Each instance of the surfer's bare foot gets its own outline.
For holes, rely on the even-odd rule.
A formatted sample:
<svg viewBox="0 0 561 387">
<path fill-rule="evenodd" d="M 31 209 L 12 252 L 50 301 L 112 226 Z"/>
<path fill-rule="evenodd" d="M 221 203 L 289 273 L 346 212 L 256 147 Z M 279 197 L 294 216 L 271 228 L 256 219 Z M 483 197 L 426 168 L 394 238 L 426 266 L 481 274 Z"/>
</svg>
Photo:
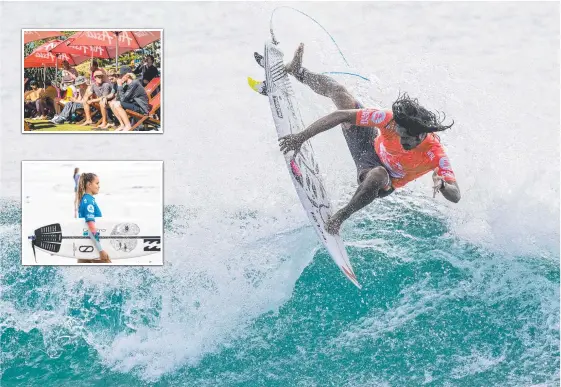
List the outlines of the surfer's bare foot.
<svg viewBox="0 0 561 387">
<path fill-rule="evenodd" d="M 329 218 L 327 222 L 325 224 L 325 228 L 328 233 L 332 235 L 337 235 L 344 220 L 338 215 L 340 213 L 336 213 L 336 214 Z"/>
<path fill-rule="evenodd" d="M 299 72 L 301 68 L 303 59 L 304 44 L 302 42 L 298 47 L 291 62 L 286 65 L 286 71 L 290 74 L 296 76 Z"/>
</svg>

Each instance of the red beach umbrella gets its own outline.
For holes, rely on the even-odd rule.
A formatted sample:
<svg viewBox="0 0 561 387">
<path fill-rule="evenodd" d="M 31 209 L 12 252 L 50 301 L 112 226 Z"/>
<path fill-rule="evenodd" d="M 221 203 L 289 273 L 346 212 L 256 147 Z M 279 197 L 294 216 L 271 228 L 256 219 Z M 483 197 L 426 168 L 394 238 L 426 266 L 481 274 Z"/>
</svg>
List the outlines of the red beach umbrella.
<svg viewBox="0 0 561 387">
<path fill-rule="evenodd" d="M 34 41 L 48 38 L 61 36 L 63 35 L 61 31 L 24 31 L 24 44 Z"/>
</svg>

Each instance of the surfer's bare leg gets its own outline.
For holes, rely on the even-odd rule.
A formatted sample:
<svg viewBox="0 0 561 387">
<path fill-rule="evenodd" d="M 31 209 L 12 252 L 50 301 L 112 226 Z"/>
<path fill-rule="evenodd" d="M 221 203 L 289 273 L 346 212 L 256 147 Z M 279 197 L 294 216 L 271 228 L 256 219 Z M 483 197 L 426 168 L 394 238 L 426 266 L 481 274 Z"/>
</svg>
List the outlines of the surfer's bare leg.
<svg viewBox="0 0 561 387">
<path fill-rule="evenodd" d="M 332 100 L 338 109 L 356 109 L 358 104 L 355 98 L 349 93 L 345 87 L 330 77 L 322 74 L 313 73 L 307 69 L 302 67 L 302 60 L 304 45 L 300 44 L 296 51 L 293 60 L 285 66 L 288 73 L 293 75 L 299 81 L 308 86 L 316 93 L 329 98 Z"/>
<path fill-rule="evenodd" d="M 368 171 L 348 204 L 335 213 L 326 223 L 326 229 L 329 234 L 337 234 L 342 223 L 349 218 L 352 214 L 370 204 L 373 200 L 377 198 L 380 190 L 388 186 L 390 179 L 388 173 L 384 167 L 377 167 Z"/>
</svg>

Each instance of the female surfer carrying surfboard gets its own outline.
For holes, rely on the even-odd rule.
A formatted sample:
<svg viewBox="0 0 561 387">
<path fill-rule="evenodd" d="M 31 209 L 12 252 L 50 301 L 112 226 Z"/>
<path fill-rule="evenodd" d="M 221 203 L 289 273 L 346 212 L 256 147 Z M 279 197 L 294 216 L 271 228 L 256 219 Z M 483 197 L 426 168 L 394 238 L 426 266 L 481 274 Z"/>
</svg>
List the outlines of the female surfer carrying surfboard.
<svg viewBox="0 0 561 387">
<path fill-rule="evenodd" d="M 88 227 L 88 233 L 95 247 L 99 252 L 100 256 L 100 260 L 79 259 L 77 263 L 111 263 L 110 257 L 103 248 L 100 241 L 99 234 L 96 229 L 95 222 L 96 217 L 102 217 L 102 213 L 93 196 L 98 194 L 100 189 L 99 177 L 93 173 L 83 173 L 80 177 L 78 184 L 78 190 L 77 194 L 79 202 L 79 207 L 78 212 L 79 218 L 84 218 L 85 221 Z"/>
<path fill-rule="evenodd" d="M 327 232 L 337 234 L 342 223 L 354 213 L 369 204 L 375 199 L 384 197 L 430 171 L 433 171 L 433 198 L 439 191 L 449 201 L 456 203 L 461 199 L 460 191 L 448 158 L 438 138 L 434 133 L 448 129 L 454 124 L 444 125 L 440 117 L 419 105 L 417 100 L 403 94 L 392 105 L 391 109 L 364 108 L 343 86 L 328 76 L 311 72 L 302 66 L 304 44 L 300 44 L 291 63 L 286 66 L 286 71 L 315 92 L 332 99 L 338 110 L 321 118 L 301 132 L 279 138 L 281 151 L 285 154 L 290 151 L 298 152 L 303 143 L 318 134 L 341 124 L 346 141 L 357 168 L 359 186 L 348 204 L 333 215 L 326 223 Z"/>
</svg>

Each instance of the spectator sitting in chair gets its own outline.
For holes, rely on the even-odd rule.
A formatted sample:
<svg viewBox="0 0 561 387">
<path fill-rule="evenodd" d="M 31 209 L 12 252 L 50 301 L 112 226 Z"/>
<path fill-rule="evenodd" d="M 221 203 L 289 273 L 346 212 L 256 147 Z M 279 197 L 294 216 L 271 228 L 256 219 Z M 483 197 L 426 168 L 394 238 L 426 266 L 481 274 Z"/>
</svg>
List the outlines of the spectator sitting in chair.
<svg viewBox="0 0 561 387">
<path fill-rule="evenodd" d="M 36 118 L 39 120 L 47 120 L 47 115 L 48 109 L 54 113 L 55 111 L 55 104 L 54 102 L 57 96 L 57 91 L 55 87 L 51 83 L 49 80 L 45 80 L 47 85 L 46 89 L 41 89 L 40 98 L 36 102 L 36 106 L 39 117 Z"/>
<path fill-rule="evenodd" d="M 28 117 L 33 114 L 29 113 L 36 109 L 36 111 L 39 112 L 39 101 L 44 90 L 43 88 L 38 88 L 38 84 L 36 80 L 31 80 L 30 85 L 31 89 L 24 93 L 24 111 L 26 111 L 25 115 Z M 34 119 L 40 118 L 38 116 L 33 118 Z"/>
<path fill-rule="evenodd" d="M 86 121 L 80 126 L 87 126 L 92 124 L 91 115 L 91 105 L 94 103 L 99 103 L 101 116 L 102 116 L 102 124 L 96 128 L 99 129 L 108 129 L 107 116 L 108 101 L 107 96 L 111 95 L 111 84 L 104 81 L 105 75 L 100 69 L 95 71 L 94 76 L 95 82 L 91 84 L 90 90 L 95 96 L 95 98 L 87 99 L 84 105 L 84 109 L 86 116 Z"/>
<path fill-rule="evenodd" d="M 117 80 L 120 76 L 118 72 L 115 70 L 110 70 L 109 74 L 108 75 L 109 82 L 111 86 L 111 96 L 114 98 L 109 99 L 109 96 L 107 100 L 111 100 L 118 99 L 118 87 Z"/>
<path fill-rule="evenodd" d="M 60 114 L 55 116 L 50 122 L 57 124 L 62 124 L 66 121 L 70 121 L 72 114 L 77 110 L 84 107 L 85 102 L 90 98 L 91 94 L 88 86 L 86 82 L 86 78 L 84 76 L 80 76 L 76 78 L 75 85 L 77 89 L 75 96 L 71 97 L 69 101 L 65 104 L 63 109 Z M 91 116 L 90 118 L 87 111 L 86 116 L 86 120 L 91 120 Z"/>
<path fill-rule="evenodd" d="M 111 119 L 115 124 L 119 123 L 119 126 L 125 126 L 120 120 L 113 110 L 113 106 L 112 101 L 118 101 L 118 85 L 116 80 L 120 77 L 119 73 L 114 70 L 110 70 L 108 75 L 109 83 L 111 86 L 111 92 L 106 98 L 108 102 L 108 106 L 110 107 L 110 112 Z"/>
<path fill-rule="evenodd" d="M 67 86 L 62 98 L 55 98 L 55 111 L 57 115 L 59 115 L 62 107 L 67 103 L 71 101 L 71 98 L 74 98 L 78 96 L 78 88 L 73 84 L 68 86 Z"/>
<path fill-rule="evenodd" d="M 104 76 L 103 80 L 104 82 L 108 82 L 106 71 L 102 68 L 100 68 L 97 60 L 93 59 L 90 66 L 91 75 L 90 76 L 90 84 L 94 84 L 95 83 L 95 79 L 94 75 L 96 71 L 100 71 L 102 72 Z"/>
<path fill-rule="evenodd" d="M 137 75 L 141 74 L 143 86 L 146 86 L 154 78 L 159 77 L 158 69 L 154 65 L 154 57 L 151 55 L 147 55 L 143 63 L 136 67 L 133 73 Z"/>
<path fill-rule="evenodd" d="M 131 71 L 131 67 L 125 66 L 120 69 L 119 77 L 116 79 L 117 85 L 117 100 L 111 102 L 110 106 L 115 115 L 118 119 L 121 125 L 115 131 L 131 131 L 131 126 L 126 109 L 134 111 L 141 114 L 147 115 L 150 111 L 150 106 L 148 102 L 148 96 L 142 85 Z M 126 92 L 123 88 L 125 84 L 128 86 Z"/>
</svg>

